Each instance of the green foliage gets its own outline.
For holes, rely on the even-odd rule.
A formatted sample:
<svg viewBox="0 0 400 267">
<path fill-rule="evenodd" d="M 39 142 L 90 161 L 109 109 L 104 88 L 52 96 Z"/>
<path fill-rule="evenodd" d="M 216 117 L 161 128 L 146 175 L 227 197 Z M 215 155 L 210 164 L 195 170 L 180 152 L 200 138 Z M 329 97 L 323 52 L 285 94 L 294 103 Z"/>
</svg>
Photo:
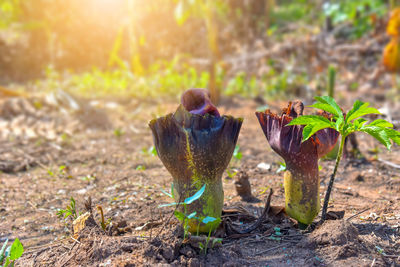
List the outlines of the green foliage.
<svg viewBox="0 0 400 267">
<path fill-rule="evenodd" d="M 321 109 L 332 114 L 333 118 L 330 120 L 322 116 L 310 115 L 301 116 L 292 120 L 288 125 L 305 125 L 303 132 L 303 143 L 319 130 L 327 128 L 332 128 L 336 130 L 345 138 L 350 134 L 357 131 L 366 133 L 374 137 L 389 149 L 391 148 L 393 142 L 400 145 L 400 132 L 394 130 L 392 124 L 382 119 L 377 119 L 367 124 L 367 120 L 361 117 L 370 114 L 381 114 L 378 110 L 372 107 L 369 107 L 369 103 L 365 103 L 358 100 L 354 102 L 353 108 L 349 111 L 345 117 L 341 109 L 337 104 L 334 99 L 328 96 L 321 97 L 314 97 L 318 101 L 309 107 Z"/>
<path fill-rule="evenodd" d="M 339 1 L 333 1 L 325 2 L 323 6 L 323 12 L 325 16 L 330 16 L 334 25 L 342 22 L 349 21 L 352 23 L 353 27 L 351 34 L 352 38 L 358 38 L 362 36 L 369 31 L 374 28 L 373 26 L 374 20 L 370 17 L 375 15 L 379 17 L 384 16 L 387 12 L 387 6 L 386 1 L 382 0 L 366 0 L 348 1 L 343 0 Z"/>
<path fill-rule="evenodd" d="M 0 3 L 0 29 L 9 27 L 11 23 L 17 21 L 18 17 L 21 12 L 21 8 L 19 2 L 21 1 L 17 0 L 1 0 Z"/>
<path fill-rule="evenodd" d="M 78 213 L 77 213 L 75 200 L 72 196 L 70 199 L 70 203 L 71 204 L 67 205 L 66 209 L 60 209 L 57 211 L 57 215 L 60 219 L 64 219 L 65 220 L 70 217 L 73 221 L 74 220 L 78 217 Z"/>
<path fill-rule="evenodd" d="M 9 267 L 7 266 L 13 267 L 15 263 L 16 260 L 21 257 L 24 251 L 24 250 L 23 246 L 18 238 L 16 238 L 12 244 L 11 246 L 7 247 L 8 239 L 7 239 L 3 245 L 0 250 L 0 267 Z"/>
<path fill-rule="evenodd" d="M 242 154 L 240 150 L 240 146 L 238 145 L 236 145 L 236 146 L 233 153 L 233 157 L 238 160 L 241 160 L 243 155 Z"/>
<path fill-rule="evenodd" d="M 339 132 L 341 138 L 336 160 L 335 167 L 327 189 L 323 207 L 321 221 L 323 222 L 326 216 L 328 204 L 336 173 L 343 153 L 343 149 L 346 137 L 351 134 L 357 132 L 364 132 L 372 136 L 384 145 L 389 151 L 393 142 L 400 146 L 400 132 L 394 130 L 392 124 L 382 119 L 377 119 L 369 123 L 362 117 L 371 114 L 381 114 L 378 110 L 369 106 L 369 103 L 365 103 L 358 100 L 355 101 L 351 110 L 347 112 L 346 117 L 342 111 L 342 110 L 333 98 L 328 96 L 314 97 L 318 101 L 310 106 L 330 113 L 334 116 L 330 119 L 321 116 L 307 115 L 298 117 L 292 120 L 288 125 L 305 125 L 303 132 L 303 142 L 307 140 L 315 134 L 319 130 L 327 128 L 332 128 Z"/>
<path fill-rule="evenodd" d="M 141 171 L 147 170 L 145 169 L 147 168 L 143 165 L 139 165 L 134 169 Z"/>
<path fill-rule="evenodd" d="M 199 72 L 194 67 L 184 63 L 181 57 L 175 57 L 171 62 L 163 61 L 152 64 L 147 70 L 145 75 L 140 76 L 135 74 L 128 69 L 115 69 L 102 71 L 98 68 L 93 68 L 92 70 L 81 73 L 75 73 L 71 71 L 60 73 L 50 66 L 46 69 L 46 79 L 36 81 L 36 86 L 40 88 L 45 88 L 48 90 L 55 90 L 59 88 L 66 91 L 77 94 L 90 97 L 108 96 L 112 95 L 117 96 L 126 96 L 143 98 L 147 97 L 152 98 L 157 98 L 165 96 L 175 96 L 190 88 L 206 88 L 209 81 L 209 73 L 205 71 Z"/>
<path fill-rule="evenodd" d="M 114 129 L 114 132 L 113 132 L 116 137 L 119 138 L 123 135 L 125 134 L 124 130 L 120 128 L 118 128 Z"/>
<path fill-rule="evenodd" d="M 279 166 L 279 167 L 276 172 L 277 173 L 279 173 L 283 171 L 286 171 L 286 163 L 284 162 L 278 162 Z"/>
<path fill-rule="evenodd" d="M 297 1 L 292 1 L 282 4 L 277 3 L 272 10 L 271 15 L 271 25 L 270 29 L 273 28 L 277 28 L 285 25 L 291 22 L 295 22 L 304 21 L 307 23 L 313 22 L 312 14 L 315 9 L 315 3 L 312 1 L 301 0 Z"/>
<path fill-rule="evenodd" d="M 223 17 L 226 15 L 228 7 L 226 1 L 220 0 L 178 0 L 174 12 L 174 16 L 176 21 L 179 25 L 183 25 L 190 17 L 200 17 L 206 20 L 208 16 L 211 16 L 211 11 L 216 12 L 219 16 Z"/>
<path fill-rule="evenodd" d="M 229 178 L 232 179 L 237 175 L 238 171 L 235 169 L 228 168 L 226 171 Z"/>
<path fill-rule="evenodd" d="M 145 147 L 141 149 L 140 153 L 147 156 L 157 156 L 157 151 L 155 147 L 156 146 L 151 146 L 148 148 Z"/>
<path fill-rule="evenodd" d="M 223 93 L 229 96 L 234 95 L 240 95 L 244 97 L 249 97 L 253 98 L 259 96 L 281 96 L 289 94 L 299 87 L 307 83 L 308 81 L 306 74 L 299 74 L 289 71 L 289 69 L 282 71 L 275 70 L 273 66 L 274 62 L 270 62 L 271 68 L 268 73 L 259 78 L 255 76 L 248 77 L 246 73 L 242 72 L 237 73 L 235 76 L 228 81 Z"/>
<path fill-rule="evenodd" d="M 69 174 L 69 170 L 68 166 L 64 165 L 61 165 L 55 170 L 52 168 L 47 169 L 47 172 L 49 176 L 55 178 L 55 177 L 71 179 L 72 177 L 73 179 L 72 175 Z"/>
<path fill-rule="evenodd" d="M 194 212 L 190 214 L 187 214 L 187 205 L 189 205 L 202 196 L 205 190 L 206 186 L 206 184 L 204 184 L 194 195 L 185 199 L 184 202 L 178 203 L 175 202 L 161 205 L 158 207 L 177 206 L 182 205 L 184 210 L 184 212 L 178 211 L 177 208 L 174 212 L 174 215 L 177 219 L 183 223 L 184 235 L 184 240 L 188 234 L 189 225 L 189 221 L 190 219 L 194 219 L 198 220 L 200 219 L 194 216 L 198 213 Z M 168 193 L 163 190 L 162 191 L 164 194 L 172 198 L 174 198 L 174 187 L 172 183 L 171 185 L 171 193 Z"/>
<path fill-rule="evenodd" d="M 206 240 L 204 243 L 199 243 L 199 246 L 200 250 L 205 254 L 203 255 L 207 254 L 207 251 L 209 244 L 211 236 L 211 226 Z M 208 225 L 206 224 L 212 223 L 216 221 L 220 222 L 221 220 L 220 218 L 216 218 L 208 216 L 199 221 L 205 224 Z M 212 247 L 217 243 L 221 243 L 223 239 L 219 238 L 215 238 L 212 243 Z"/>
</svg>

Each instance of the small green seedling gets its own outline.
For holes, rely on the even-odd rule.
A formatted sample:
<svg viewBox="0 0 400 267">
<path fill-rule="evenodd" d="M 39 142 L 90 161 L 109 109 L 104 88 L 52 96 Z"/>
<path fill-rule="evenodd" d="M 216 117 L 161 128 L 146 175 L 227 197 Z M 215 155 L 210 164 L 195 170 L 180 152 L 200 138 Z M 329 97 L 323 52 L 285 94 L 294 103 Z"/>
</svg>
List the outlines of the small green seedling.
<svg viewBox="0 0 400 267">
<path fill-rule="evenodd" d="M 145 169 L 147 168 L 143 165 L 139 165 L 134 169 L 141 171 L 147 170 Z"/>
<path fill-rule="evenodd" d="M 125 134 L 124 130 L 123 130 L 120 128 L 116 128 L 113 133 L 114 133 L 114 135 L 118 138 L 119 138 L 123 135 Z"/>
<path fill-rule="evenodd" d="M 57 215 L 60 219 L 64 219 L 65 220 L 69 217 L 71 217 L 73 221 L 74 220 L 78 217 L 78 213 L 76 209 L 76 205 L 75 200 L 72 196 L 70 199 L 70 203 L 71 204 L 67 205 L 66 209 L 60 209 L 57 211 Z"/>
<path fill-rule="evenodd" d="M 233 169 L 228 168 L 226 171 L 227 174 L 230 179 L 232 179 L 237 175 L 238 171 L 237 169 L 231 168 Z"/>
<path fill-rule="evenodd" d="M 237 145 L 236 146 L 233 153 L 233 157 L 238 160 L 240 161 L 242 159 L 242 155 L 243 157 L 241 150 L 240 152 L 240 147 L 241 146 Z"/>
<path fill-rule="evenodd" d="M 209 244 L 211 236 L 211 227 L 210 229 L 207 238 L 205 242 L 206 243 L 199 243 L 199 246 L 202 252 L 203 250 L 204 254 L 207 254 L 207 251 Z M 218 219 L 213 217 L 208 216 L 200 220 L 198 220 L 205 224 L 208 225 L 206 224 L 212 223 L 218 221 L 220 222 L 221 219 L 219 217 Z M 219 238 L 214 238 L 216 239 L 213 239 L 211 248 L 213 248 L 216 243 L 221 243 L 223 239 Z M 200 226 L 200 223 L 199 224 Z"/>
<path fill-rule="evenodd" d="M 151 146 L 148 148 L 145 147 L 141 149 L 140 153 L 147 156 L 157 156 L 157 151 L 155 147 L 156 146 Z"/>
<path fill-rule="evenodd" d="M 339 164 L 343 153 L 343 149 L 346 137 L 352 133 L 357 132 L 364 132 L 372 136 L 384 145 L 389 151 L 393 142 L 400 145 L 400 132 L 393 129 L 393 125 L 385 120 L 381 119 L 377 119 L 369 123 L 362 117 L 369 114 L 381 114 L 378 110 L 372 107 L 369 107 L 369 103 L 365 103 L 358 100 L 355 101 L 351 110 L 345 115 L 342 110 L 333 98 L 328 96 L 324 96 L 315 98 L 317 102 L 310 106 L 328 112 L 333 115 L 331 119 L 326 118 L 322 116 L 312 115 L 306 115 L 298 117 L 292 120 L 288 125 L 305 125 L 303 132 L 303 142 L 310 138 L 318 131 L 327 128 L 332 128 L 339 132 L 341 139 L 334 169 L 329 182 L 324 201 L 322 212 L 321 224 L 326 218 L 327 209 L 332 188 Z"/>
<path fill-rule="evenodd" d="M 191 204 L 193 202 L 201 197 L 205 190 L 206 186 L 206 184 L 204 184 L 194 195 L 185 199 L 184 202 L 176 203 L 176 202 L 165 204 L 160 205 L 159 207 L 176 206 L 182 205 L 183 207 L 184 212 L 181 212 L 176 209 L 174 212 L 175 217 L 180 221 L 183 223 L 184 234 L 184 238 L 185 240 L 188 235 L 189 231 L 189 220 L 192 219 L 199 219 L 194 216 L 198 213 L 194 212 L 190 214 L 187 214 L 187 205 Z M 166 191 L 162 190 L 162 192 L 166 195 L 171 198 L 174 198 L 174 187 L 172 182 L 171 187 L 171 193 L 167 193 Z"/>
<path fill-rule="evenodd" d="M 0 250 L 0 267 L 13 267 L 15 263 L 16 260 L 21 257 L 24 251 L 24 250 L 23 246 L 18 238 L 16 238 L 12 244 L 12 245 L 7 247 L 8 239 L 7 239 L 3 245 Z"/>
<path fill-rule="evenodd" d="M 106 230 L 107 225 L 111 222 L 110 221 L 106 222 L 105 220 L 102 206 L 98 205 L 97 208 L 99 210 L 100 214 L 100 221 L 101 229 L 102 227 L 103 231 L 107 231 Z"/>
<path fill-rule="evenodd" d="M 69 167 L 65 165 L 60 165 L 55 172 L 52 168 L 47 169 L 47 172 L 50 177 L 56 177 L 56 176 L 60 178 L 66 178 L 70 179 L 73 178 L 72 175 L 69 174 Z"/>
<path fill-rule="evenodd" d="M 283 171 L 286 171 L 286 163 L 284 162 L 278 162 L 279 166 L 279 167 L 276 171 L 276 173 L 279 173 Z"/>
</svg>

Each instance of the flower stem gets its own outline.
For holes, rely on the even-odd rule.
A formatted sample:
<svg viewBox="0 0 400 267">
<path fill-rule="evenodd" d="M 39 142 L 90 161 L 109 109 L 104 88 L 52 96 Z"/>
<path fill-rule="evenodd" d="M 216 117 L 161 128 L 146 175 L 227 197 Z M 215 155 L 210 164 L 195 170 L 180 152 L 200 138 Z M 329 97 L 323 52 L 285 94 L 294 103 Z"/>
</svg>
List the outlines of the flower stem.
<svg viewBox="0 0 400 267">
<path fill-rule="evenodd" d="M 336 159 L 334 170 L 330 178 L 329 184 L 327 189 L 322 210 L 322 216 L 320 221 L 320 225 L 321 224 L 325 221 L 326 217 L 329 200 L 334 181 L 337 171 L 343 152 L 344 145 L 346 137 L 342 136 L 341 135 L 341 140 L 338 153 Z"/>
</svg>

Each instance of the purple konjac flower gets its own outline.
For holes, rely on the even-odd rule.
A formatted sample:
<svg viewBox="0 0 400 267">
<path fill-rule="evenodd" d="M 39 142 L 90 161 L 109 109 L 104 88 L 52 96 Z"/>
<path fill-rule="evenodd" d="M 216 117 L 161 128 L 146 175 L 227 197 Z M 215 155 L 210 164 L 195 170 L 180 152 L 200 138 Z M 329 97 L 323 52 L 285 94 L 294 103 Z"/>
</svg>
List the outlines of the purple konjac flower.
<svg viewBox="0 0 400 267">
<path fill-rule="evenodd" d="M 339 133 L 333 129 L 324 129 L 319 131 L 305 142 L 302 142 L 302 133 L 304 126 L 285 126 L 294 118 L 303 115 L 304 105 L 299 101 L 290 102 L 287 108 L 283 110 L 280 116 L 268 110 L 264 112 L 256 112 L 257 117 L 265 135 L 272 149 L 277 153 L 285 160 L 287 172 L 285 175 L 285 184 L 286 212 L 292 217 L 305 224 L 311 223 L 314 217 L 318 214 L 320 206 L 319 199 L 319 186 L 318 159 L 330 151 L 335 145 L 338 139 Z"/>
<path fill-rule="evenodd" d="M 196 212 L 198 217 L 209 217 L 220 218 L 222 210 L 223 202 L 222 174 L 230 162 L 238 137 L 243 119 L 226 116 L 221 116 L 216 108 L 210 101 L 208 91 L 201 89 L 192 89 L 185 92 L 181 99 L 181 104 L 174 113 L 152 120 L 149 124 L 153 134 L 154 143 L 159 156 L 164 165 L 173 177 L 176 201 L 182 201 L 195 193 L 206 183 L 206 189 L 201 198 L 187 206 L 187 213 Z M 189 224 L 191 232 L 197 232 L 196 220 L 191 220 Z M 200 226 L 200 232 L 208 232 L 210 226 Z M 210 225 L 213 230 L 218 225 Z"/>
</svg>

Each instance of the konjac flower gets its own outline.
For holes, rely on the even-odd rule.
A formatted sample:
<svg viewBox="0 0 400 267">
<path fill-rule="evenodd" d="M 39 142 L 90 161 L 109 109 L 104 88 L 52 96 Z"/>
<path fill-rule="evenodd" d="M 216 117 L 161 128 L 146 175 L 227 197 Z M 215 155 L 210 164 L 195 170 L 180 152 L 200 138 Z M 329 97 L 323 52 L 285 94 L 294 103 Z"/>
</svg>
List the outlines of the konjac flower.
<svg viewBox="0 0 400 267">
<path fill-rule="evenodd" d="M 335 145 L 339 136 L 338 132 L 332 129 L 326 129 L 318 131 L 315 135 L 306 141 L 302 143 L 302 133 L 304 126 L 286 126 L 292 119 L 302 115 L 304 107 L 303 103 L 299 101 L 290 102 L 287 108 L 283 110 L 281 116 L 271 113 L 269 109 L 264 112 L 256 112 L 257 117 L 265 135 L 272 149 L 284 159 L 286 164 L 286 171 L 284 175 L 285 201 L 286 202 L 285 209 L 287 214 L 301 223 L 307 225 L 311 223 L 320 210 L 320 204 L 319 189 L 320 183 L 318 169 L 318 159 L 330 151 Z"/>
<path fill-rule="evenodd" d="M 221 215 L 224 196 L 222 184 L 222 174 L 230 162 L 238 137 L 242 122 L 241 118 L 236 119 L 231 116 L 220 116 L 218 109 L 211 103 L 208 91 L 201 89 L 190 89 L 183 94 L 180 105 L 174 114 L 170 114 L 151 121 L 149 125 L 152 131 L 156 149 L 160 158 L 164 165 L 173 177 L 175 202 L 180 202 L 198 192 L 205 183 L 205 190 L 200 198 L 187 206 L 186 214 L 196 213 L 196 218 L 212 217 L 218 219 Z M 202 224 L 199 228 L 200 232 L 208 232 L 218 226 L 220 220 L 216 220 L 216 224 Z M 200 219 L 189 219 L 189 231 L 194 232 L 198 230 Z"/>
</svg>

